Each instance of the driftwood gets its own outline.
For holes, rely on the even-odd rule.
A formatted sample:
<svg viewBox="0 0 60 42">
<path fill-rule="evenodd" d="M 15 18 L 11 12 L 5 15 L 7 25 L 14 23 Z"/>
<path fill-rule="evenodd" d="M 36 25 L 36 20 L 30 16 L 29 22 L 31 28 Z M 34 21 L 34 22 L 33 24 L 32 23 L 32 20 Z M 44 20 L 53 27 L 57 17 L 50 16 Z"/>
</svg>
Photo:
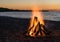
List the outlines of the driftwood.
<svg viewBox="0 0 60 42">
<path fill-rule="evenodd" d="M 34 32 L 36 37 L 37 35 L 38 37 L 39 32 L 41 37 L 43 35 L 42 32 L 46 35 L 49 35 L 49 32 L 46 27 L 42 24 L 40 24 L 40 23 L 37 19 L 37 17 L 34 18 L 36 22 L 37 21 L 38 21 L 37 25 L 34 27 L 34 22 L 33 20 L 33 26 L 28 29 L 27 33 L 29 36 L 29 34 L 32 29 L 35 28 L 32 34 L 32 36 Z M 38 31 L 35 30 L 38 29 Z M 38 27 L 38 28 L 37 29 L 37 27 Z M 42 30 L 42 28 L 43 28 L 43 29 Z"/>
</svg>

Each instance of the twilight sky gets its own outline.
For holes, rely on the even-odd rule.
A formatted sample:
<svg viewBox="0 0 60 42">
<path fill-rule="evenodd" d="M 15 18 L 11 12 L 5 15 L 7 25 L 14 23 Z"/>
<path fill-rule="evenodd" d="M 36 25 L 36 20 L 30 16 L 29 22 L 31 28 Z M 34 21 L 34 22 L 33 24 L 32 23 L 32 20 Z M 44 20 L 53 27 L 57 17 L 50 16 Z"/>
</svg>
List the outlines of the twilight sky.
<svg viewBox="0 0 60 42">
<path fill-rule="evenodd" d="M 56 9 L 60 10 L 60 0 L 0 0 L 0 7 L 4 7 L 9 8 L 18 9 L 22 10 L 23 8 L 23 10 L 28 9 L 28 10 L 32 8 L 32 4 L 37 4 L 35 5 L 42 9 Z"/>
</svg>

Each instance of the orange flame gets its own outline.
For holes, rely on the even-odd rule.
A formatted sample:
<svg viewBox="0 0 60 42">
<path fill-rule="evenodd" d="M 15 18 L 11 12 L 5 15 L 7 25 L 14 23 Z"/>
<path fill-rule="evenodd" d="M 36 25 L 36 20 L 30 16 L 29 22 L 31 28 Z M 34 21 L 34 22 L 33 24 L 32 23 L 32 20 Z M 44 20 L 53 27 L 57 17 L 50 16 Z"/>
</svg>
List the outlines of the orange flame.
<svg viewBox="0 0 60 42">
<path fill-rule="evenodd" d="M 35 26 L 37 25 L 38 21 L 40 22 L 40 24 L 44 25 L 44 19 L 43 19 L 43 16 L 40 10 L 37 6 L 33 6 L 33 8 L 32 8 L 32 17 L 31 16 L 30 27 L 29 27 L 29 30 L 33 26 L 33 23 L 34 23 L 34 27 L 29 31 L 29 35 L 35 37 L 35 35 L 37 31 L 40 30 L 38 29 L 39 28 L 39 26 L 38 27 Z M 38 21 L 34 20 L 34 17 L 37 17 L 38 18 Z M 34 30 L 36 29 L 36 32 L 34 33 Z M 42 32 L 43 36 L 44 36 L 43 32 Z M 39 37 L 40 33 L 38 34 Z M 42 28 L 42 29 L 44 29 Z M 36 28 L 35 27 L 36 27 Z"/>
</svg>

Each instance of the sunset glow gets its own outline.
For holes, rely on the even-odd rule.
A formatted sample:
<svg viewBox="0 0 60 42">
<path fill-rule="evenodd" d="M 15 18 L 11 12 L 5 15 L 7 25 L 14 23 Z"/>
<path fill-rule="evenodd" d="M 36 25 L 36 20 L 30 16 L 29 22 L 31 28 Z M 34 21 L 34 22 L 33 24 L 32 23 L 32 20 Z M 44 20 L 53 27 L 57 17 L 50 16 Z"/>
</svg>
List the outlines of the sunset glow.
<svg viewBox="0 0 60 42">
<path fill-rule="evenodd" d="M 56 9 L 60 10 L 60 0 L 0 0 L 0 7 L 9 8 L 22 10 L 30 10 L 31 8 L 32 3 L 34 3 L 38 5 L 41 9 Z"/>
</svg>

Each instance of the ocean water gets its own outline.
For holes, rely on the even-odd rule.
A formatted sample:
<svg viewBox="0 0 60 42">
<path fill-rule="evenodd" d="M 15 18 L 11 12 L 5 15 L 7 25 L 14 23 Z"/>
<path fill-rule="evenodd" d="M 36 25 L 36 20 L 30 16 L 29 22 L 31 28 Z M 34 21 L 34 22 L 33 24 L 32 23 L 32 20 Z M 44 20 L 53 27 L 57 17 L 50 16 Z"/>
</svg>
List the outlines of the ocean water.
<svg viewBox="0 0 60 42">
<path fill-rule="evenodd" d="M 0 16 L 6 16 L 18 18 L 31 18 L 32 14 L 31 12 L 0 12 Z M 56 21 L 60 21 L 60 12 L 42 12 L 43 16 L 44 16 L 44 20 L 51 20 Z"/>
</svg>

